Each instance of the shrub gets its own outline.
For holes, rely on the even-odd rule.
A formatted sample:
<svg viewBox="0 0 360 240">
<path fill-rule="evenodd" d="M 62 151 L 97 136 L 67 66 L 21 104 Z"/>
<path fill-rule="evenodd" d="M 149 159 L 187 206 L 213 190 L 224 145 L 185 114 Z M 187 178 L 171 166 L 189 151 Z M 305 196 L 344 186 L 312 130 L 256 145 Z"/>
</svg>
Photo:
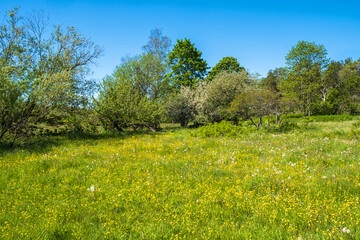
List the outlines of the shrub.
<svg viewBox="0 0 360 240">
<path fill-rule="evenodd" d="M 212 123 L 201 127 L 194 132 L 194 136 L 203 137 L 211 137 L 228 136 L 233 137 L 240 136 L 243 131 L 243 127 L 238 125 L 233 125 L 231 122 L 227 121 L 222 121 L 219 123 Z"/>
<path fill-rule="evenodd" d="M 171 120 L 176 123 L 180 123 L 181 127 L 185 127 L 189 124 L 188 123 L 194 120 L 196 113 L 195 105 L 194 100 L 194 94 L 193 90 L 188 87 L 181 87 L 180 92 L 176 93 L 176 92 L 169 95 L 165 104 L 165 109 L 167 117 Z"/>
</svg>

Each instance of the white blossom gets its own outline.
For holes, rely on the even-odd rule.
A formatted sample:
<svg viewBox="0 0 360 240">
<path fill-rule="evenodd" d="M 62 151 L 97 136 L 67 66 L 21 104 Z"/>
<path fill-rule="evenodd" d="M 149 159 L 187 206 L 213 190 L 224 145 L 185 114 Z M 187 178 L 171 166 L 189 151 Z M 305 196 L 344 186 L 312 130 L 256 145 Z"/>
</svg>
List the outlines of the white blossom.
<svg viewBox="0 0 360 240">
<path fill-rule="evenodd" d="M 95 191 L 95 186 L 93 184 L 91 187 L 86 190 L 93 192 Z"/>
</svg>

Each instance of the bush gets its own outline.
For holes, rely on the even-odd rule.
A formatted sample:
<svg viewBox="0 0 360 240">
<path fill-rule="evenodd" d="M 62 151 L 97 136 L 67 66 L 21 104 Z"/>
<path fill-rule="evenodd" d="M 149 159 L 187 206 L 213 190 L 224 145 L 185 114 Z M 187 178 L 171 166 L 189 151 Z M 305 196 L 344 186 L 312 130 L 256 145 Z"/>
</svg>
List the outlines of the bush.
<svg viewBox="0 0 360 240">
<path fill-rule="evenodd" d="M 212 123 L 201 127 L 194 132 L 194 136 L 199 137 L 211 137 L 228 136 L 233 137 L 240 136 L 243 131 L 243 127 L 238 125 L 234 125 L 230 122 L 226 121 L 222 121 L 219 123 Z"/>
<path fill-rule="evenodd" d="M 180 123 L 181 127 L 185 127 L 189 124 L 188 123 L 194 120 L 196 113 L 196 111 L 194 101 L 194 92 L 188 87 L 181 87 L 180 92 L 177 93 L 175 92 L 169 95 L 165 104 L 165 110 L 166 114 L 169 119 L 170 120 L 176 123 Z"/>
</svg>

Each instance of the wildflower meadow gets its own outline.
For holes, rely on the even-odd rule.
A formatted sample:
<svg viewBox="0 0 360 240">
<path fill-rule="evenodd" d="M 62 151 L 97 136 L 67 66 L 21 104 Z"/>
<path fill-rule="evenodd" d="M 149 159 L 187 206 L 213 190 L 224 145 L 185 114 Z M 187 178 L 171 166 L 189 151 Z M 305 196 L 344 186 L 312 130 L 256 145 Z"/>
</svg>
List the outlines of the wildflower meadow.
<svg viewBox="0 0 360 240">
<path fill-rule="evenodd" d="M 283 133 L 254 131 L 233 136 L 198 136 L 199 129 L 166 128 L 159 133 L 115 134 L 102 134 L 87 136 L 58 136 L 28 147 L 2 149 L 0 157 L 0 239 L 7 239 L 360 239 L 360 148 L 359 135 L 352 127 L 357 119 L 342 121 L 312 121 L 307 129 L 297 129 Z"/>
</svg>

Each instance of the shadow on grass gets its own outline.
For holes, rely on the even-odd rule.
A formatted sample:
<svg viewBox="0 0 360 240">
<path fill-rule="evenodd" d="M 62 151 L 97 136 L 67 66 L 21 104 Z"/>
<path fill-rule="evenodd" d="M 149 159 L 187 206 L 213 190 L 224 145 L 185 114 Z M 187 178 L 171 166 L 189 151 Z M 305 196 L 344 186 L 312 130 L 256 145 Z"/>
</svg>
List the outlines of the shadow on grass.
<svg viewBox="0 0 360 240">
<path fill-rule="evenodd" d="M 61 145 L 62 143 L 61 139 L 58 138 L 60 137 L 54 137 L 50 136 L 48 137 L 39 137 L 35 139 L 28 141 L 20 143 L 14 143 L 13 145 L 4 143 L 0 145 L 0 156 L 3 156 L 10 153 L 15 153 L 19 151 L 25 151 L 31 153 L 42 153 L 50 151 L 53 147 Z"/>
<path fill-rule="evenodd" d="M 8 144 L 0 144 L 0 156 L 19 151 L 25 151 L 29 153 L 45 153 L 51 151 L 55 147 L 59 146 L 64 145 L 70 141 L 68 140 L 74 140 L 87 143 L 88 144 L 96 144 L 96 140 L 111 139 L 124 139 L 136 136 L 154 135 L 152 136 L 163 134 L 169 132 L 175 131 L 183 128 L 176 126 L 167 126 L 158 131 L 152 132 L 147 130 L 135 131 L 114 132 L 100 133 L 93 133 L 79 132 L 81 133 L 74 132 L 61 135 L 54 136 L 50 136 L 38 137 L 29 141 L 24 142 L 20 143 L 16 143 L 12 145 Z"/>
</svg>

